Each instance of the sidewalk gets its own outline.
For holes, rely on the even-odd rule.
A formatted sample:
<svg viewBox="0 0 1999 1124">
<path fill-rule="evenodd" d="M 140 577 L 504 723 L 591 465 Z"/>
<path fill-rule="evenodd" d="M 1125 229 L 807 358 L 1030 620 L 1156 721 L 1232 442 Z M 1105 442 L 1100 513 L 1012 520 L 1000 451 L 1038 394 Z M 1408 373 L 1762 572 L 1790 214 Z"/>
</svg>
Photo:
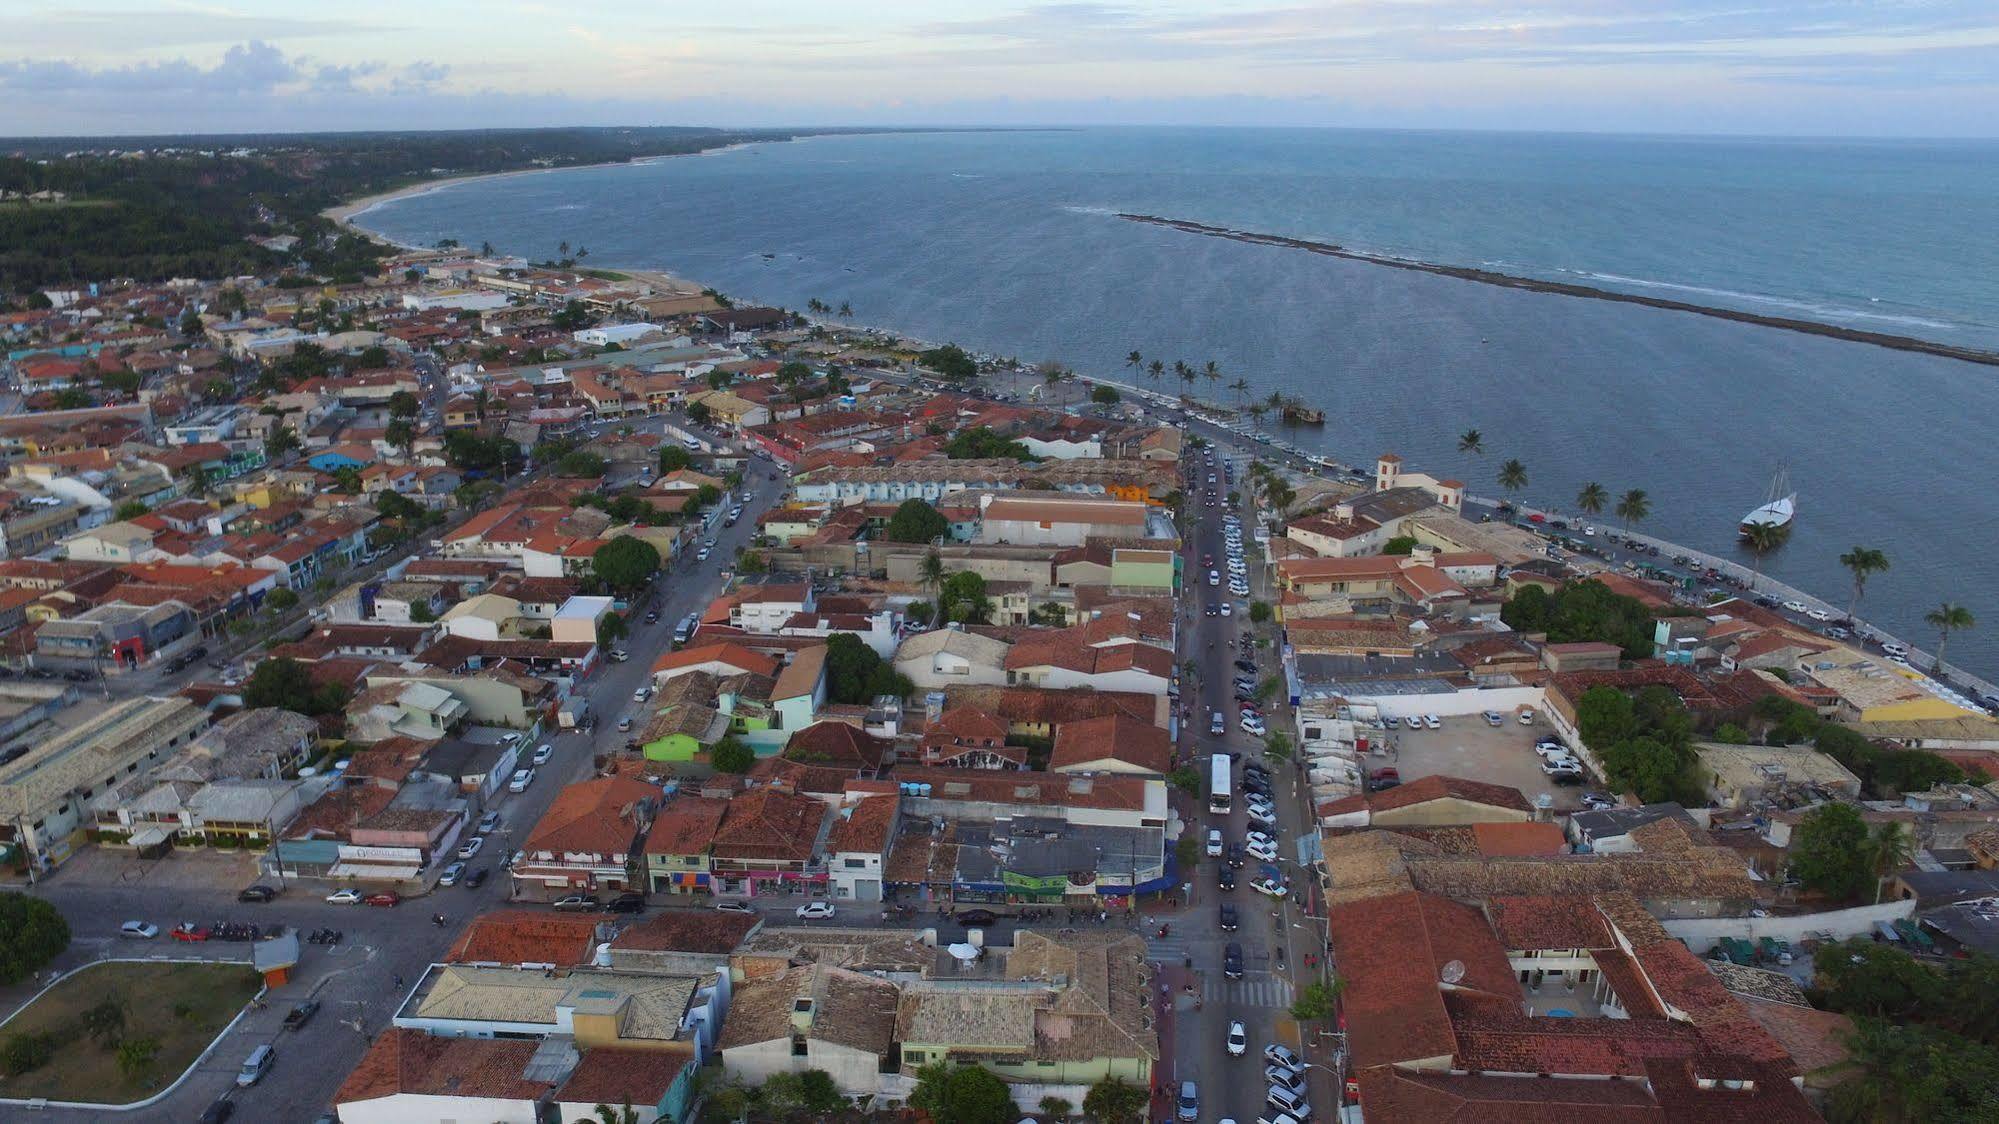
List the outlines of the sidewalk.
<svg viewBox="0 0 1999 1124">
<path fill-rule="evenodd" d="M 1185 1000 L 1191 1007 L 1193 1000 L 1185 995 L 1183 988 L 1194 979 L 1192 974 L 1178 964 L 1160 964 L 1158 968 L 1151 1000 L 1157 1027 L 1160 1047 L 1160 1062 L 1153 1067 L 1152 1096 L 1150 1119 L 1170 1119 L 1178 1086 L 1175 1047 L 1178 1005 Z"/>
</svg>

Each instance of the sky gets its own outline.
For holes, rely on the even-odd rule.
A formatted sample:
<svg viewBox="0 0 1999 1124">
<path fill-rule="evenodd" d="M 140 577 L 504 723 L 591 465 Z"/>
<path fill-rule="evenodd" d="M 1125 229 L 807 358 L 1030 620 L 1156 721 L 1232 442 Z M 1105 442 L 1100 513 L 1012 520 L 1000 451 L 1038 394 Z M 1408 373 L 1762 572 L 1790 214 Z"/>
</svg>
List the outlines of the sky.
<svg viewBox="0 0 1999 1124">
<path fill-rule="evenodd" d="M 1000 0 L 733 0 L 728 4 L 617 0 L 192 0 L 0 0 L 0 136 L 598 125 L 1255 125 L 1912 137 L 1999 137 L 1999 0 L 1334 0 L 1286 4 L 1255 0 L 1029 3 Z"/>
</svg>

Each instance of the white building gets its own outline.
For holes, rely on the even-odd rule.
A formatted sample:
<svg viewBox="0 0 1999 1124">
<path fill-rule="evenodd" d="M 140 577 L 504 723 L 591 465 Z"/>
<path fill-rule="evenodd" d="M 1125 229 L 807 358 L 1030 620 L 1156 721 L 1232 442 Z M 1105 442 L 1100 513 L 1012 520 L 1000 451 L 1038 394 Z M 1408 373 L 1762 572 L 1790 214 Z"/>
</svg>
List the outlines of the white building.
<svg viewBox="0 0 1999 1124">
<path fill-rule="evenodd" d="M 617 344 L 622 346 L 650 335 L 658 334 L 661 330 L 655 325 L 643 322 L 602 325 L 577 331 L 572 334 L 574 340 L 585 345 L 601 347 Z"/>
</svg>

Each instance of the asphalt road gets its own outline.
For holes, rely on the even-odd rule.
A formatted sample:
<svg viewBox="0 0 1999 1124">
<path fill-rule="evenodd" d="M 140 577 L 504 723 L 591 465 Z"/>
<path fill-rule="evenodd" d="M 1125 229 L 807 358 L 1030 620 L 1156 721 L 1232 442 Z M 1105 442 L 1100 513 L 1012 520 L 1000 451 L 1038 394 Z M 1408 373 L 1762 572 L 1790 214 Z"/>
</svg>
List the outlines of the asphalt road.
<svg viewBox="0 0 1999 1124">
<path fill-rule="evenodd" d="M 1196 887 L 1188 910 L 1171 920 L 1168 937 L 1158 938 L 1156 927 L 1146 933 L 1155 960 L 1170 967 L 1191 961 L 1199 1002 L 1178 995 L 1173 1035 L 1172 1084 L 1193 1079 L 1199 1088 L 1201 1120 L 1231 1119 L 1246 1124 L 1266 1115 L 1263 1047 L 1277 1041 L 1297 1048 L 1287 1009 L 1295 996 L 1293 970 L 1311 932 L 1297 927 L 1298 909 L 1249 889 L 1264 864 L 1246 856 L 1233 892 L 1218 889 L 1218 859 L 1204 857 L 1192 880 Z M 1191 520 L 1184 545 L 1191 590 L 1185 600 L 1191 613 L 1186 655 L 1200 667 L 1191 693 L 1183 678 L 1183 698 L 1194 700 L 1185 738 L 1192 743 L 1191 763 L 1205 779 L 1212 752 L 1230 751 L 1261 762 L 1263 741 L 1240 730 L 1232 682 L 1243 639 L 1253 631 L 1245 610 L 1250 599 L 1228 597 L 1222 518 L 1231 486 L 1220 467 L 1226 459 L 1236 459 L 1239 490 L 1248 459 L 1224 447 L 1215 456 L 1217 483 L 1206 485 L 1206 460 L 1194 455 L 1186 460 L 1196 483 L 1189 487 Z M 1297 894 L 1307 882 L 1296 863 L 1296 839 L 1309 823 L 1295 769 L 1268 761 L 1279 825 L 1262 829 L 1277 837 L 1279 864 Z M 1230 814 L 1208 814 L 1204 792 L 1196 830 L 1204 840 L 1208 828 L 1220 828 L 1226 842 L 1242 842 L 1254 826 L 1244 812 L 1240 763 L 1233 772 L 1238 786 Z M 1229 943 L 1240 943 L 1244 956 L 1242 979 L 1228 980 L 1223 971 L 1224 951 Z M 1241 1058 L 1228 1055 L 1225 1038 L 1233 1021 L 1243 1022 L 1249 1047 Z M 1261 594 L 1266 577 L 1255 564 L 1255 544 L 1244 528 L 1253 596 Z M 1268 646 L 1256 652 L 1259 681 L 1279 670 Z M 1237 907 L 1239 929 L 1223 932 L 1218 909 L 1225 901 Z M 1270 729 L 1284 729 L 1290 724 L 1275 702 L 1266 708 Z M 1208 735 L 1210 713 L 1222 711 L 1228 731 L 1219 738 Z M 1206 616 L 1205 608 L 1226 598 L 1235 606 L 1231 616 Z M 1331 1085 L 1311 1098 L 1316 1105 L 1331 1105 Z M 1207 586 L 1208 569 L 1221 571 L 1222 586 Z M 1214 566 L 1201 565 L 1202 555 L 1213 555 Z M 1205 506 L 1211 492 L 1217 506 Z"/>
<path fill-rule="evenodd" d="M 127 918 L 149 919 L 166 931 L 183 920 L 279 922 L 306 932 L 335 927 L 345 934 L 338 947 L 305 946 L 297 976 L 236 1025 L 181 1087 L 156 1106 L 128 1113 L 51 1109 L 37 1116 L 54 1120 L 189 1121 L 225 1093 L 238 1101 L 237 1119 L 308 1122 L 330 1106 L 333 1094 L 403 998 L 395 983 L 413 984 L 426 965 L 439 961 L 472 916 L 507 905 L 511 882 L 499 866 L 566 784 L 589 777 L 596 753 L 620 753 L 626 736 L 614 728 L 655 659 L 670 646 L 674 622 L 708 603 L 721 590 L 721 573 L 756 533 L 757 517 L 781 492 L 764 463 L 738 526 L 717 529 L 717 548 L 704 563 L 687 553 L 661 576 L 649 601 L 634 605 L 632 632 L 620 645 L 631 654 L 628 663 L 606 663 L 583 688 L 599 721 L 591 734 L 568 732 L 544 738 L 556 751 L 527 793 L 502 795 L 494 805 L 504 824 L 467 866 L 488 868 L 490 879 L 478 889 L 442 888 L 393 908 L 329 904 L 322 899 L 333 887 L 317 881 L 293 882 L 274 903 L 238 904 L 235 885 L 191 890 L 182 885 L 148 886 L 144 862 L 131 860 L 134 877 L 115 886 L 66 880 L 61 870 L 33 889 L 61 908 L 76 937 L 60 966 L 69 967 L 102 957 L 161 955 L 247 959 L 248 947 L 242 944 L 120 941 L 116 929 Z M 240 1061 L 260 1043 L 275 1043 L 280 1057 L 263 1083 L 236 1091 L 232 1081 Z M 323 1002 L 319 1016 L 300 1032 L 280 1031 L 284 1011 L 307 996 Z M 644 624 L 646 608 L 658 608 L 659 622 Z M 437 912 L 447 917 L 443 927 L 431 923 Z"/>
</svg>

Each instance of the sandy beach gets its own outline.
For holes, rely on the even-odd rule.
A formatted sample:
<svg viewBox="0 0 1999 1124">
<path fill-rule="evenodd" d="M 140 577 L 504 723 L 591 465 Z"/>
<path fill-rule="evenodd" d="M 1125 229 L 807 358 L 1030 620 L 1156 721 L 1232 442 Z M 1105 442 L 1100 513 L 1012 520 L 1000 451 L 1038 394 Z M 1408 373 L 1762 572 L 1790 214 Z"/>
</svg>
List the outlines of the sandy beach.
<svg viewBox="0 0 1999 1124">
<path fill-rule="evenodd" d="M 502 179 L 584 169 L 640 166 L 663 160 L 716 155 L 770 141 L 744 141 L 690 153 L 673 153 L 600 163 L 518 169 L 510 171 L 453 176 L 421 181 L 396 190 L 374 194 L 340 204 L 322 211 L 322 215 L 337 224 L 378 240 L 394 242 L 377 232 L 365 229 L 352 220 L 377 207 L 399 199 L 418 196 L 473 181 Z"/>
</svg>

